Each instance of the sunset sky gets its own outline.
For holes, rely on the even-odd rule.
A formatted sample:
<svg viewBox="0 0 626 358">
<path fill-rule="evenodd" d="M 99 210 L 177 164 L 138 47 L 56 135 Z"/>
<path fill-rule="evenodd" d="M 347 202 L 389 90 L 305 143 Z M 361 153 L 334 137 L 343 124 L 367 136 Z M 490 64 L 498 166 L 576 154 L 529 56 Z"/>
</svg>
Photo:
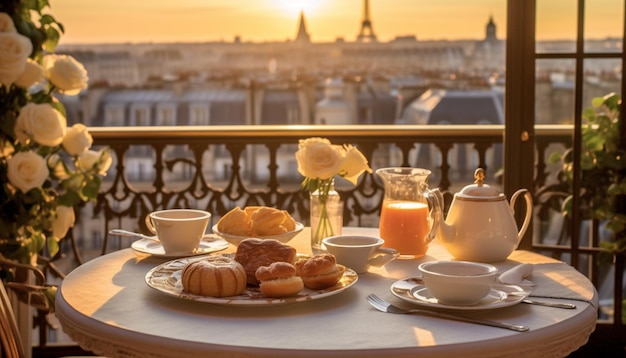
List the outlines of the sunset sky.
<svg viewBox="0 0 626 358">
<path fill-rule="evenodd" d="M 313 42 L 328 42 L 340 37 L 348 41 L 354 41 L 358 33 L 362 19 L 362 0 L 110 0 L 102 1 L 80 0 L 51 0 L 52 7 L 50 13 L 67 28 L 60 44 L 84 43 L 159 42 L 173 42 L 231 41 L 238 35 L 244 41 L 284 41 L 295 37 L 299 12 L 304 10 L 307 28 Z M 397 36 L 414 35 L 420 40 L 443 39 L 480 39 L 484 37 L 486 24 L 492 15 L 497 27 L 498 38 L 504 38 L 506 34 L 506 0 L 370 0 L 370 16 L 374 31 L 380 41 L 389 41 Z M 539 35 L 545 39 L 571 38 L 575 32 L 575 0 L 537 0 L 539 16 L 537 30 Z M 592 0 L 593 8 L 589 8 L 590 19 L 586 22 L 588 37 L 603 38 L 609 36 L 618 36 L 621 32 L 623 8 L 623 0 Z"/>
</svg>

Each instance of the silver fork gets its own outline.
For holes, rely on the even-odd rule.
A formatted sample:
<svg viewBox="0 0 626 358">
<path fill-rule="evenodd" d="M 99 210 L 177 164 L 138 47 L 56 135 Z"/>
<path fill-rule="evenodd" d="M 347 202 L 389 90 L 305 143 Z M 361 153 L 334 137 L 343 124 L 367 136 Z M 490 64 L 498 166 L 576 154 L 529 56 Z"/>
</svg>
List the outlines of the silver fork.
<svg viewBox="0 0 626 358">
<path fill-rule="evenodd" d="M 393 305 L 385 300 L 374 294 L 369 294 L 367 297 L 368 302 L 376 309 L 383 312 L 401 314 L 422 314 L 453 320 L 490 326 L 522 332 L 530 330 L 527 326 L 512 324 L 504 322 L 486 320 L 461 316 L 454 315 L 441 312 L 421 309 L 406 309 Z"/>
</svg>

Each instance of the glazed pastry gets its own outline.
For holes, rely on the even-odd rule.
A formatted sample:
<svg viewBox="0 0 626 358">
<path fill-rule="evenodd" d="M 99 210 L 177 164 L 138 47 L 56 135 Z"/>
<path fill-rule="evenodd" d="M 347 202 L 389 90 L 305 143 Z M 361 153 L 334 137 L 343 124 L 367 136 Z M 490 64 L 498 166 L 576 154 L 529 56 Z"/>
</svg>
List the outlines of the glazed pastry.
<svg viewBox="0 0 626 358">
<path fill-rule="evenodd" d="M 205 259 L 189 262 L 183 269 L 181 275 L 181 279 L 184 291 L 193 294 L 215 297 L 225 297 L 238 295 L 244 292 L 246 285 L 246 273 L 243 266 L 238 262 L 231 258 L 220 256 L 210 256 Z"/>
<path fill-rule="evenodd" d="M 285 215 L 282 211 L 272 208 L 266 207 L 262 207 L 252 213 L 251 218 L 251 231 L 255 237 L 261 237 L 282 234 L 288 231 L 282 224 L 285 220 Z"/>
<path fill-rule="evenodd" d="M 296 269 L 292 264 L 285 262 L 275 262 L 267 266 L 262 266 L 257 269 L 255 275 L 260 284 L 260 290 L 265 297 L 277 298 L 293 296 L 300 292 L 304 287 L 302 279 L 296 275 Z"/>
<path fill-rule="evenodd" d="M 334 255 L 328 253 L 316 255 L 310 258 L 303 258 L 298 260 L 295 264 L 297 273 L 302 279 L 306 287 L 313 289 L 322 289 L 330 287 L 336 284 L 340 280 L 344 273 L 345 267 L 336 263 L 336 259 Z"/>
<path fill-rule="evenodd" d="M 295 248 L 286 245 L 274 239 L 268 239 L 248 238 L 240 242 L 237 248 L 234 259 L 238 262 L 242 264 L 245 270 L 247 278 L 247 283 L 253 285 L 258 285 L 259 282 L 255 275 L 258 268 L 262 266 L 268 266 L 274 262 L 285 262 L 293 264 L 296 257 L 296 252 Z"/>
<path fill-rule="evenodd" d="M 249 237 L 262 237 L 278 235 L 295 230 L 296 222 L 293 218 L 287 211 L 263 206 L 250 206 L 243 209 L 236 207 L 224 215 L 217 223 L 217 229 L 222 233 L 233 235 Z"/>
<path fill-rule="evenodd" d="M 244 236 L 250 236 L 250 221 L 246 212 L 238 207 L 236 207 L 227 213 L 218 221 L 217 226 L 219 232 L 226 233 L 233 235 Z"/>
</svg>

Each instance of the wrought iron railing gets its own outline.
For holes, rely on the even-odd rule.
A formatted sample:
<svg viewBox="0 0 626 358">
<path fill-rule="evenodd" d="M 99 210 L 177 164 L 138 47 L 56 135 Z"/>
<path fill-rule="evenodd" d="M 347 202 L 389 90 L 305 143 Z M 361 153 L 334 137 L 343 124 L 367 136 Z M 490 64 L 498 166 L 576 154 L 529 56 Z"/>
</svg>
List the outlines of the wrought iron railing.
<svg viewBox="0 0 626 358">
<path fill-rule="evenodd" d="M 298 174 L 294 155 L 299 139 L 317 136 L 328 138 L 335 144 L 349 143 L 357 146 L 368 159 L 372 168 L 391 166 L 425 167 L 433 171 L 429 185 L 444 191 L 449 202 L 454 192 L 471 182 L 474 169 L 480 167 L 487 169 L 489 185 L 501 186 L 499 173 L 503 168 L 502 148 L 504 125 L 478 125 L 374 126 L 253 126 L 91 128 L 97 146 L 110 146 L 114 157 L 114 164 L 106 178 L 96 203 L 82 208 L 75 228 L 62 243 L 61 254 L 51 259 L 47 268 L 48 277 L 62 279 L 64 274 L 85 261 L 102 254 L 130 246 L 128 239 L 110 236 L 107 232 L 115 227 L 146 232 L 143 219 L 148 212 L 161 208 L 190 207 L 205 209 L 213 213 L 213 222 L 235 206 L 266 205 L 288 210 L 298 221 L 308 224 L 308 195 L 299 186 L 303 178 Z M 535 215 L 534 233 L 522 241 L 520 248 L 533 250 L 559 258 L 570 263 L 589 277 L 598 287 L 601 279 L 598 260 L 599 248 L 575 244 L 576 239 L 565 242 L 552 241 L 545 236 L 546 218 Z M 344 225 L 376 227 L 383 193 L 382 183 L 372 174 L 365 174 L 356 186 L 338 182 L 337 187 L 345 203 Z M 534 155 L 536 162 L 534 187 L 529 189 L 534 193 L 550 180 L 549 173 L 555 169 L 545 162 L 550 152 L 570 146 L 572 129 L 568 126 L 536 126 L 536 152 L 528 155 Z M 615 274 L 613 302 L 621 302 L 622 274 Z M 606 311 L 622 317 L 620 304 L 609 307 Z M 623 274 L 623 261 L 620 257 L 611 269 Z M 542 203 L 535 197 L 535 212 L 541 211 Z M 608 318 L 617 324 L 621 324 L 621 319 Z"/>
</svg>

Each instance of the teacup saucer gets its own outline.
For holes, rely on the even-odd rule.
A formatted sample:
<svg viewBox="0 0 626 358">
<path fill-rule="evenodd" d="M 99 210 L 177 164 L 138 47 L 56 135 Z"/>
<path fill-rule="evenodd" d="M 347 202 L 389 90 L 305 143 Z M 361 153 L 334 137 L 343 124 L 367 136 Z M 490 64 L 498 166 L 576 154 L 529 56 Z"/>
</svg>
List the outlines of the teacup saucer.
<svg viewBox="0 0 626 358">
<path fill-rule="evenodd" d="M 171 258 L 186 257 L 206 254 L 223 250 L 228 247 L 228 242 L 213 235 L 205 235 L 198 248 L 191 252 L 174 252 L 166 253 L 161 243 L 157 241 L 149 239 L 141 239 L 133 242 L 131 246 L 132 249 L 140 253 L 149 254 L 153 256 Z"/>
<path fill-rule="evenodd" d="M 494 309 L 511 306 L 519 303 L 527 297 L 528 293 L 523 288 L 513 285 L 498 285 L 497 289 L 492 289 L 488 295 L 477 303 L 472 305 L 457 305 L 440 303 L 428 290 L 423 283 L 420 276 L 415 278 L 409 278 L 395 282 L 391 287 L 391 291 L 393 295 L 405 301 L 422 306 L 441 309 L 464 310 L 483 310 Z"/>
</svg>

